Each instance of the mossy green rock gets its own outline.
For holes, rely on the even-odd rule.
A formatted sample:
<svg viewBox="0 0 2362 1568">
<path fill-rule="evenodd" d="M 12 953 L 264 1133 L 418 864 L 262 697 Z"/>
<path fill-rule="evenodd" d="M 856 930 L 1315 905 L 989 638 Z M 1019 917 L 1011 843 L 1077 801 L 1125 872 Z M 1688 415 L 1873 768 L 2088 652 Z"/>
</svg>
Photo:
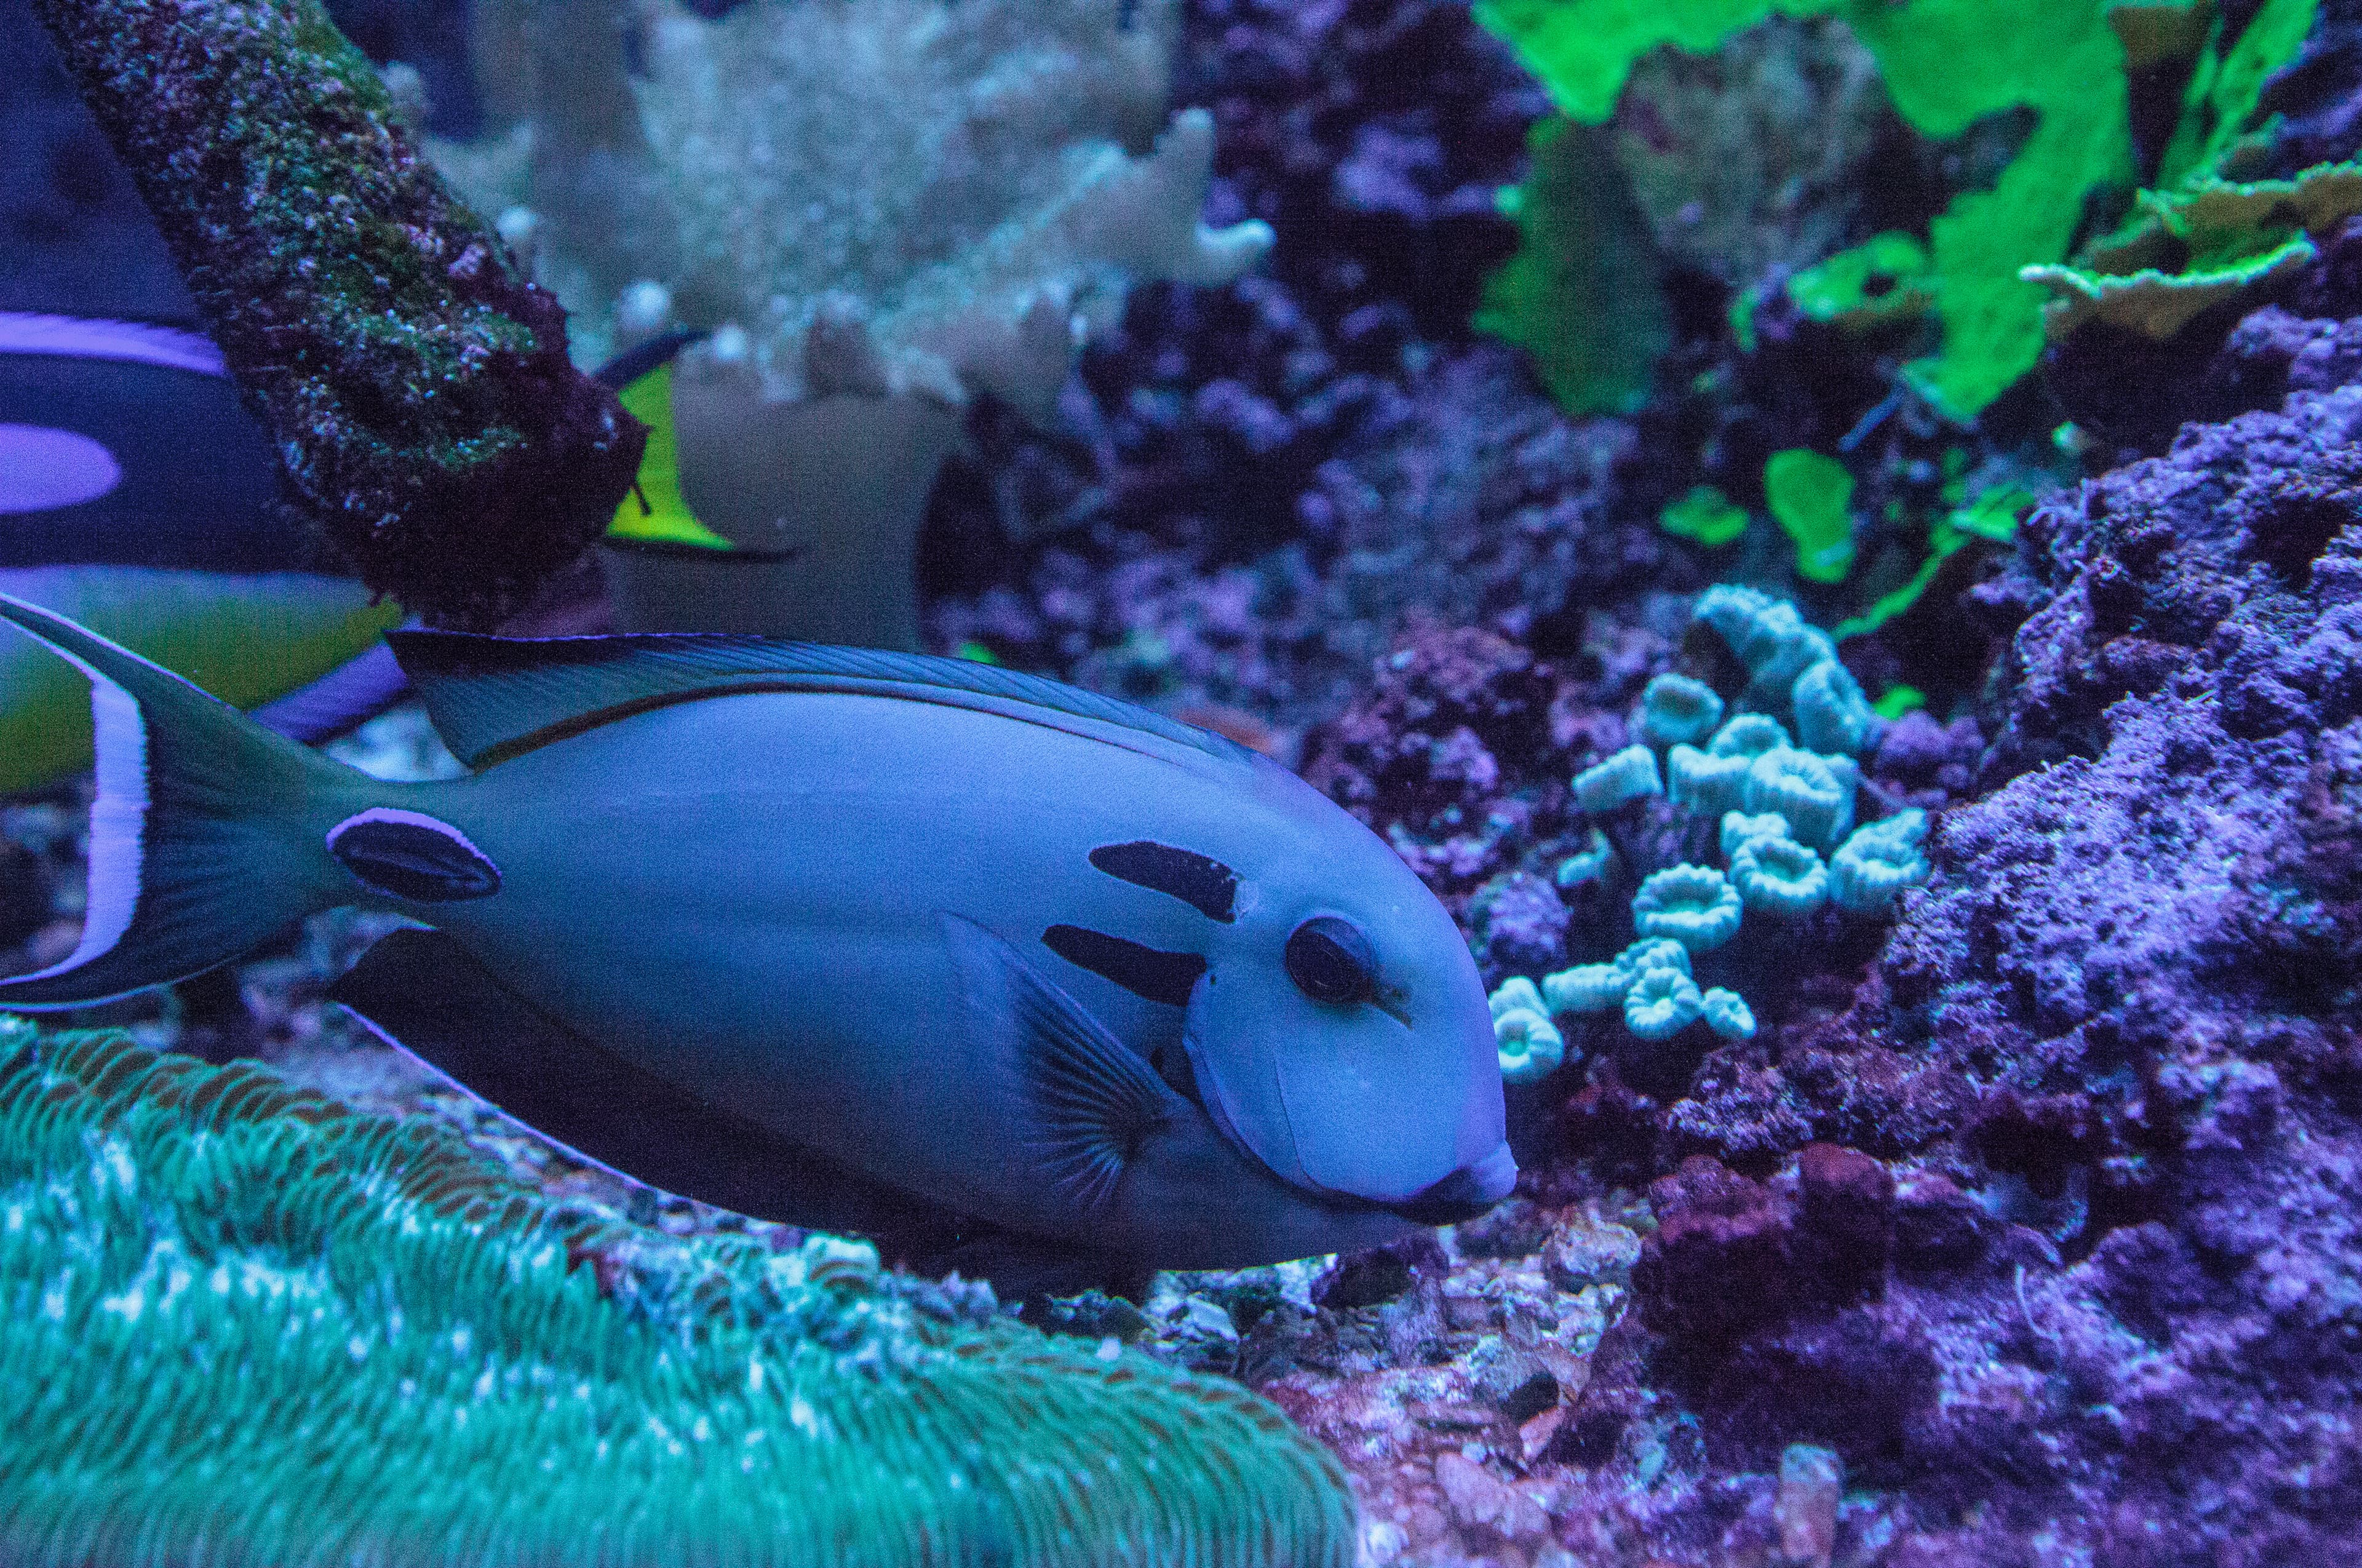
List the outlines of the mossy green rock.
<svg viewBox="0 0 2362 1568">
<path fill-rule="evenodd" d="M 646 434 L 607 391 L 569 364 L 562 308 L 519 272 L 504 247 L 420 159 L 372 65 L 335 28 L 318 0 L 36 0 L 34 9 L 132 177 L 186 281 L 202 322 L 280 452 L 289 493 L 369 586 L 439 623 L 491 628 L 603 531 L 634 480 Z"/>
<path fill-rule="evenodd" d="M 1269 1406 L 1234 1385 L 1178 1374 L 1130 1351 L 1045 1338 L 990 1311 L 988 1296 L 882 1274 L 868 1248 L 822 1237 L 779 1253 L 741 1236 L 681 1239 L 543 1197 L 430 1120 L 361 1113 L 248 1063 L 222 1068 L 145 1051 L 116 1033 L 37 1035 L 28 1024 L 0 1018 L 0 1559 L 13 1565 L 580 1564 L 1346 1564 L 1354 1513 L 1336 1463 Z"/>
</svg>

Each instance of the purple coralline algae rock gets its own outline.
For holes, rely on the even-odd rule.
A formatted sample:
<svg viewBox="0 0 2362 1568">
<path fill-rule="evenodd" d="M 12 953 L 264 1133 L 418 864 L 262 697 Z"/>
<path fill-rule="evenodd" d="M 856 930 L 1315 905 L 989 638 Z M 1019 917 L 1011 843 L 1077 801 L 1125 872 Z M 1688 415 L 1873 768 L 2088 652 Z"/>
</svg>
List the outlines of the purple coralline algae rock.
<svg viewBox="0 0 2362 1568">
<path fill-rule="evenodd" d="M 1923 711 L 1911 712 L 1888 726 L 1867 767 L 1872 782 L 1885 787 L 1895 804 L 1936 810 L 1970 793 L 1975 770 L 1984 748 L 1984 739 L 1974 719 L 1966 715 L 1943 724 Z"/>
<path fill-rule="evenodd" d="M 1352 810 L 1392 843 L 1446 900 L 1458 902 L 1483 879 L 1514 868 L 1538 831 L 1547 833 L 1571 811 L 1565 779 L 1550 788 L 1531 789 L 1529 758 L 1556 750 L 1553 729 L 1563 682 L 1554 669 L 1516 643 L 1484 630 L 1427 627 L 1377 664 L 1374 690 L 1309 737 L 1303 770 L 1308 780 Z M 1506 781 L 1500 758 L 1506 754 L 1517 771 Z"/>
<path fill-rule="evenodd" d="M 1708 1156 L 1694 1155 L 1651 1186 L 1650 1199 L 1660 1228 L 1645 1247 L 1633 1281 L 1651 1324 L 1668 1332 L 1679 1352 L 1691 1355 L 1727 1349 L 1755 1329 L 1779 1321 L 1806 1305 L 1841 1306 L 1882 1296 L 1895 1237 L 1896 1183 L 1885 1165 L 1858 1151 L 1816 1143 L 1804 1149 L 1790 1180 L 1767 1184 L 1738 1175 Z"/>
<path fill-rule="evenodd" d="M 1658 1371 L 1696 1404 L 1713 1453 L 1753 1464 L 1794 1440 L 1835 1445 L 1860 1477 L 1896 1490 L 1905 1562 L 2016 1562 L 2037 1534 L 2094 1563 L 2336 1562 L 2362 1510 L 2362 1443 L 2349 1397 L 2362 1374 L 2362 387 L 2291 393 L 2282 410 L 2185 430 L 2171 450 L 2056 498 L 2029 518 L 2016 566 L 1973 593 L 1976 611 L 2014 634 L 1981 798 L 1946 812 L 1930 846 L 1937 868 L 1847 1010 L 1803 1032 L 1753 1078 L 1705 1066 L 1668 1126 L 1761 1127 L 1774 1100 L 1816 1137 L 1854 1135 L 1905 1165 L 1893 1185 L 1869 1178 L 1865 1155 L 1813 1146 L 1765 1184 L 1694 1157 L 1653 1194 L 1661 1228 L 1636 1277 Z M 1879 771 L 1927 782 L 1960 765 L 1933 722 L 1895 726 Z M 1815 1226 L 1849 1237 L 1823 1255 L 1861 1262 L 1841 1290 L 1805 1261 L 1798 1239 Z"/>
<path fill-rule="evenodd" d="M 1477 945 L 1477 955 L 1489 981 L 1517 974 L 1531 975 L 1562 966 L 1570 912 L 1549 880 L 1530 873 L 1513 870 L 1484 883 L 1470 900 L 1468 916 Z"/>
<path fill-rule="evenodd" d="M 2362 1380 L 2362 387 L 2345 386 L 2346 324 L 2268 306 L 2233 337 L 2289 344 L 2284 406 L 2185 429 L 2170 448 L 2050 499 L 2025 522 L 2015 558 L 1962 602 L 1972 630 L 2006 650 L 1974 712 L 1906 715 L 1863 761 L 1867 798 L 1933 811 L 1930 884 L 1904 895 L 1893 927 L 1831 916 L 1769 946 L 1756 1040 L 1642 1053 L 1575 1024 L 1548 1149 L 1527 1162 L 1539 1200 L 1563 1204 L 1614 1182 L 1649 1187 L 1658 1225 L 1633 1280 L 1635 1311 L 1599 1344 L 1591 1391 L 1570 1403 L 1534 1466 L 1661 1464 L 1704 1485 L 1688 1502 L 1594 1492 L 1551 1511 L 1558 1540 L 1647 1540 L 1659 1553 L 1748 1537 L 1727 1508 L 1770 1507 L 1768 1475 L 1790 1443 L 1829 1446 L 1872 1495 L 1880 1558 L 1851 1503 L 1838 1533 L 1864 1562 L 2024 1563 L 2042 1538 L 2096 1564 L 2340 1562 L 2342 1522 L 2362 1515 L 2362 1446 L 2343 1394 Z M 1672 668 L 1717 678 L 1647 599 L 1609 595 L 1568 653 L 1539 624 L 1412 630 L 1351 708 L 1308 739 L 1306 773 L 1390 837 L 1466 920 L 1493 971 L 1550 856 L 1590 828 L 1565 780 L 1626 744 L 1625 718 L 1648 676 Z M 1605 821 L 1629 879 L 1679 847 L 1662 803 L 1639 802 Z M 1568 889 L 1565 952 L 1586 956 L 1605 918 Z"/>
</svg>

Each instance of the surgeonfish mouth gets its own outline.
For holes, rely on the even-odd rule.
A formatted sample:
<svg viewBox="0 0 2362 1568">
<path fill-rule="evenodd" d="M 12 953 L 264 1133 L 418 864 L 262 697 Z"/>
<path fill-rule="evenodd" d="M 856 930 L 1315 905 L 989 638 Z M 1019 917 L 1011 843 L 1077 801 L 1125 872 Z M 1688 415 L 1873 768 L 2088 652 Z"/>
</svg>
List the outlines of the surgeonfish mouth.
<svg viewBox="0 0 2362 1568">
<path fill-rule="evenodd" d="M 1164 950 L 1105 932 L 1062 923 L 1045 928 L 1041 940 L 1054 954 L 1149 1000 L 1185 1009 L 1209 965 L 1198 954 Z M 1235 922 L 1240 876 L 1231 867 L 1204 854 L 1148 838 L 1097 846 L 1087 856 L 1092 867 L 1109 877 L 1175 898 L 1214 922 Z M 1464 1167 L 1407 1199 L 1390 1202 L 1316 1187 L 1320 1199 L 1342 1208 L 1393 1213 L 1422 1225 L 1446 1225 L 1472 1219 L 1492 1208 L 1499 1194 L 1484 1190 L 1489 1167 Z M 1211 1119 L 1223 1136 L 1250 1158 L 1261 1160 L 1216 1100 L 1210 1102 L 1198 1086 L 1195 1066 L 1172 1073 L 1159 1061 L 1159 1071 Z M 1336 942 L 1360 944 L 1359 933 L 1332 918 L 1314 918 L 1297 930 Z M 1172 1055 L 1192 1062 L 1193 1052 L 1176 1050 Z"/>
</svg>

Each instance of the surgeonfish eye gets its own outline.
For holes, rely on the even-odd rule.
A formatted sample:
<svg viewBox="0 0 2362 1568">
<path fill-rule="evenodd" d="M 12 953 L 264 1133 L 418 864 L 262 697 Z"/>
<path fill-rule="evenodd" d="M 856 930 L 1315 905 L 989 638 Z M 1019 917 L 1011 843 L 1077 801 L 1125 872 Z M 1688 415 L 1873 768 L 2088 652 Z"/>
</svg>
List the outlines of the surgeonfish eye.
<svg viewBox="0 0 2362 1568">
<path fill-rule="evenodd" d="M 1284 948 L 1284 964 L 1290 977 L 1301 991 L 1315 1000 L 1336 1005 L 1348 1005 L 1374 999 L 1377 990 L 1374 959 L 1365 936 L 1355 925 L 1336 916 L 1322 915 L 1308 919 L 1292 933 Z"/>
</svg>

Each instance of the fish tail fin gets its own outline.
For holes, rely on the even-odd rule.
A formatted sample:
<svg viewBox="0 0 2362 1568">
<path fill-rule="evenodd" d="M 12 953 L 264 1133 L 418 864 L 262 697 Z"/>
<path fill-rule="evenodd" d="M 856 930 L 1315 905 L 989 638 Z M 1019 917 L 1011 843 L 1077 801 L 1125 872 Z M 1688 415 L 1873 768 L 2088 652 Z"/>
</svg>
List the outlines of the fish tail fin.
<svg viewBox="0 0 2362 1568">
<path fill-rule="evenodd" d="M 84 1005 L 183 978 L 237 956 L 307 914 L 353 899 L 315 827 L 390 788 L 268 730 L 181 677 L 39 606 L 0 594 L 0 615 L 78 668 L 91 680 L 97 779 L 89 834 L 89 887 L 83 936 L 68 957 L 44 969 L 0 981 L 0 1007 L 36 1010 Z"/>
</svg>

